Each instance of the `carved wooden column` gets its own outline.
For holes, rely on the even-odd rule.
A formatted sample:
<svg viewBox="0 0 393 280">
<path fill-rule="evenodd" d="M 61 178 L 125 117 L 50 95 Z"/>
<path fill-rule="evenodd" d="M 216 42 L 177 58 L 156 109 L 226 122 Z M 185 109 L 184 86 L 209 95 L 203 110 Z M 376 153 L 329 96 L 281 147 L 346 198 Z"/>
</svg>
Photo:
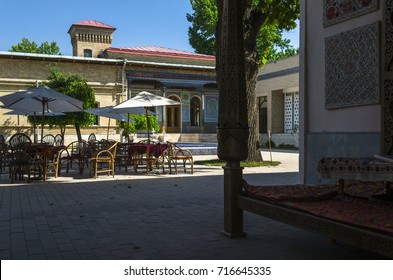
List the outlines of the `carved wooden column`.
<svg viewBox="0 0 393 280">
<path fill-rule="evenodd" d="M 241 193 L 242 189 L 242 169 L 239 162 L 248 158 L 247 144 L 248 140 L 248 126 L 245 73 L 245 64 L 243 30 L 243 21 L 244 1 L 240 0 L 221 0 L 218 6 L 219 10 L 219 21 L 217 33 L 218 50 L 217 51 L 217 78 L 219 90 L 218 140 L 218 157 L 228 162 L 224 168 L 224 234 L 230 237 L 237 237 L 244 236 L 243 227 L 243 211 L 237 207 L 237 195 Z"/>
</svg>

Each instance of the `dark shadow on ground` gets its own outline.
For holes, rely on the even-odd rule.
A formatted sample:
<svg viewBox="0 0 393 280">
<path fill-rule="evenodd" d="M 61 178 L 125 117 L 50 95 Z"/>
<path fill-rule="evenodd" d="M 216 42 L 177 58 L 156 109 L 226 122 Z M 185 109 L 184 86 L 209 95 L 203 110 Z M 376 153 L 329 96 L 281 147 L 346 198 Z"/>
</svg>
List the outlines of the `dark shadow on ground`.
<svg viewBox="0 0 393 280">
<path fill-rule="evenodd" d="M 152 175 L 142 176 L 117 176 L 113 178 L 82 180 L 84 179 L 59 181 L 55 179 L 44 182 L 38 182 L 1 186 L 0 191 L 1 206 L 0 217 L 0 259 L 306 259 L 383 259 L 381 256 L 343 244 L 333 244 L 329 239 L 250 213 L 245 213 L 244 222 L 247 238 L 228 239 L 221 234 L 223 227 L 223 176 L 216 174 L 199 176 Z M 272 184 L 296 183 L 298 174 L 294 172 L 288 173 L 248 174 L 244 177 L 252 183 Z"/>
</svg>

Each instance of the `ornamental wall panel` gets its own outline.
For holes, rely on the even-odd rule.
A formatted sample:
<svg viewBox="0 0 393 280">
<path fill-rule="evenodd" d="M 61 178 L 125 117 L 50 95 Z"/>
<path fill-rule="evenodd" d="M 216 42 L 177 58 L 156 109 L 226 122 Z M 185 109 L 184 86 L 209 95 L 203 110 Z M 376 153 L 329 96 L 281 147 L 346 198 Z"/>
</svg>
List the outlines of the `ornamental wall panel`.
<svg viewBox="0 0 393 280">
<path fill-rule="evenodd" d="M 389 72 L 393 71 L 393 1 L 389 0 L 385 2 L 385 35 L 384 33 L 385 39 L 385 71 Z"/>
<path fill-rule="evenodd" d="M 382 142 L 383 148 L 383 154 L 392 155 L 393 153 L 393 80 L 385 80 L 384 87 L 384 98 L 383 102 L 384 106 L 383 111 L 383 144 Z"/>
<path fill-rule="evenodd" d="M 329 109 L 363 105 L 379 104 L 379 23 L 374 23 L 369 25 L 336 35 L 325 38 L 325 107 Z"/>
</svg>

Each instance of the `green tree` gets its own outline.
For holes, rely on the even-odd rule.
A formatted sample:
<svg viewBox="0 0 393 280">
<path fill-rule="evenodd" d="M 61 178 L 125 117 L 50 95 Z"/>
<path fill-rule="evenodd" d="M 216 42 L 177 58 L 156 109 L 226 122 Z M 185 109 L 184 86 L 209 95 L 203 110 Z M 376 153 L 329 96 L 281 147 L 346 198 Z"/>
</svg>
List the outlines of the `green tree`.
<svg viewBox="0 0 393 280">
<path fill-rule="evenodd" d="M 148 131 L 146 116 L 146 115 L 129 114 L 130 119 L 131 119 L 135 122 L 125 122 L 121 121 L 119 124 L 119 127 L 122 131 L 122 135 L 128 139 L 129 139 L 129 135 L 134 133 L 137 131 Z M 150 129 L 148 130 L 152 131 L 154 129 L 157 133 L 160 129 L 160 127 L 158 121 L 155 115 L 149 115 L 148 117 L 149 119 Z"/>
<path fill-rule="evenodd" d="M 141 115 L 135 114 L 129 114 L 130 118 L 135 122 L 121 122 L 119 126 L 121 128 L 124 130 L 124 136 L 125 136 L 127 132 L 128 134 L 133 133 L 137 131 L 148 131 L 146 115 L 142 114 Z M 160 131 L 160 127 L 157 119 L 155 115 L 150 115 L 148 116 L 149 120 L 149 124 L 150 128 L 149 129 L 150 131 L 154 130 L 156 132 Z"/>
<path fill-rule="evenodd" d="M 84 105 L 84 109 L 89 109 L 94 107 L 95 103 L 95 94 L 93 89 L 89 86 L 85 80 L 76 75 L 62 73 L 58 69 L 52 68 L 48 78 L 49 81 L 44 84 L 57 91 L 82 101 Z M 65 116 L 47 117 L 45 119 L 45 123 L 51 127 L 60 127 L 64 137 L 64 132 L 67 125 L 74 125 L 75 127 L 78 140 L 82 140 L 80 128 L 88 127 L 93 124 L 95 116 L 89 113 L 83 112 L 71 112 L 64 115 Z"/>
<path fill-rule="evenodd" d="M 59 47 L 58 47 L 56 42 L 52 41 L 50 44 L 47 40 L 39 45 L 36 42 L 28 40 L 27 38 L 22 38 L 20 43 L 13 45 L 9 51 L 14 52 L 36 53 L 42 54 L 46 54 L 61 55 Z"/>
<path fill-rule="evenodd" d="M 216 38 L 215 40 L 216 27 L 218 19 L 217 0 L 190 0 L 194 13 L 186 15 L 188 21 L 193 24 L 188 28 L 189 43 L 197 53 L 216 55 Z M 292 25 L 280 26 L 275 22 L 262 25 L 258 35 L 256 48 L 258 55 L 260 66 L 263 66 L 266 62 L 287 57 L 298 53 L 299 49 L 293 47 L 289 39 L 283 38 L 283 32 L 295 28 L 296 24 L 294 20 Z M 261 0 L 260 2 L 272 2 L 272 0 L 265 1 Z M 254 0 L 249 2 L 259 2 Z M 280 1 L 284 3 L 289 1 Z"/>
<path fill-rule="evenodd" d="M 242 1 L 242 5 L 244 40 L 244 52 L 245 56 L 248 120 L 250 129 L 250 133 L 248 147 L 248 161 L 257 161 L 261 160 L 261 156 L 259 152 L 259 134 L 258 111 L 255 91 L 258 71 L 268 60 L 277 59 L 299 52 L 291 46 L 289 40 L 283 39 L 283 31 L 292 29 L 296 27 L 296 19 L 299 19 L 300 13 L 300 0 L 237 0 Z M 187 19 L 193 24 L 189 29 L 189 41 L 196 51 L 215 55 L 221 42 L 215 38 L 221 38 L 215 33 L 220 31 L 220 21 L 222 20 L 223 8 L 223 0 L 189 0 L 192 6 L 194 11 L 193 15 L 187 14 Z M 217 71 L 217 81 L 224 79 Z M 220 65 L 220 57 L 217 55 L 216 64 Z"/>
</svg>

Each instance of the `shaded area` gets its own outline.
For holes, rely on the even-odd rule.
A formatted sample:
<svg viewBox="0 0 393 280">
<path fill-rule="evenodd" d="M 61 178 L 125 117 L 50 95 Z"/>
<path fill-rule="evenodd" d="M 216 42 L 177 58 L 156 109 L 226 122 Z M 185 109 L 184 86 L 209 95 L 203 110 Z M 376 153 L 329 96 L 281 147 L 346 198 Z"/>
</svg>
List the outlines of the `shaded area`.
<svg viewBox="0 0 393 280">
<path fill-rule="evenodd" d="M 124 172 L 116 175 L 115 179 L 103 177 L 99 180 L 85 178 L 71 179 L 80 175 L 68 175 L 45 182 L 38 182 L 9 185 L 3 184 L 0 188 L 0 259 L 379 259 L 383 257 L 343 244 L 334 245 L 329 239 L 250 213 L 245 213 L 245 229 L 248 237 L 234 240 L 225 238 L 221 233 L 223 220 L 222 168 L 209 168 L 198 166 L 197 175 L 136 175 Z M 298 174 L 294 172 L 276 173 L 267 174 L 245 174 L 250 181 L 259 182 L 289 184 L 296 182 Z"/>
<path fill-rule="evenodd" d="M 290 185 L 268 186 L 252 186 L 244 181 L 245 196 L 238 196 L 238 207 L 242 209 L 268 217 L 317 233 L 328 236 L 335 239 L 344 241 L 359 247 L 374 251 L 389 257 L 393 257 L 393 207 L 392 203 L 375 199 L 375 195 L 384 193 L 385 187 L 383 182 L 357 182 L 346 185 L 346 194 L 337 193 L 337 185 Z M 246 198 L 250 197 L 258 199 Z"/>
</svg>

